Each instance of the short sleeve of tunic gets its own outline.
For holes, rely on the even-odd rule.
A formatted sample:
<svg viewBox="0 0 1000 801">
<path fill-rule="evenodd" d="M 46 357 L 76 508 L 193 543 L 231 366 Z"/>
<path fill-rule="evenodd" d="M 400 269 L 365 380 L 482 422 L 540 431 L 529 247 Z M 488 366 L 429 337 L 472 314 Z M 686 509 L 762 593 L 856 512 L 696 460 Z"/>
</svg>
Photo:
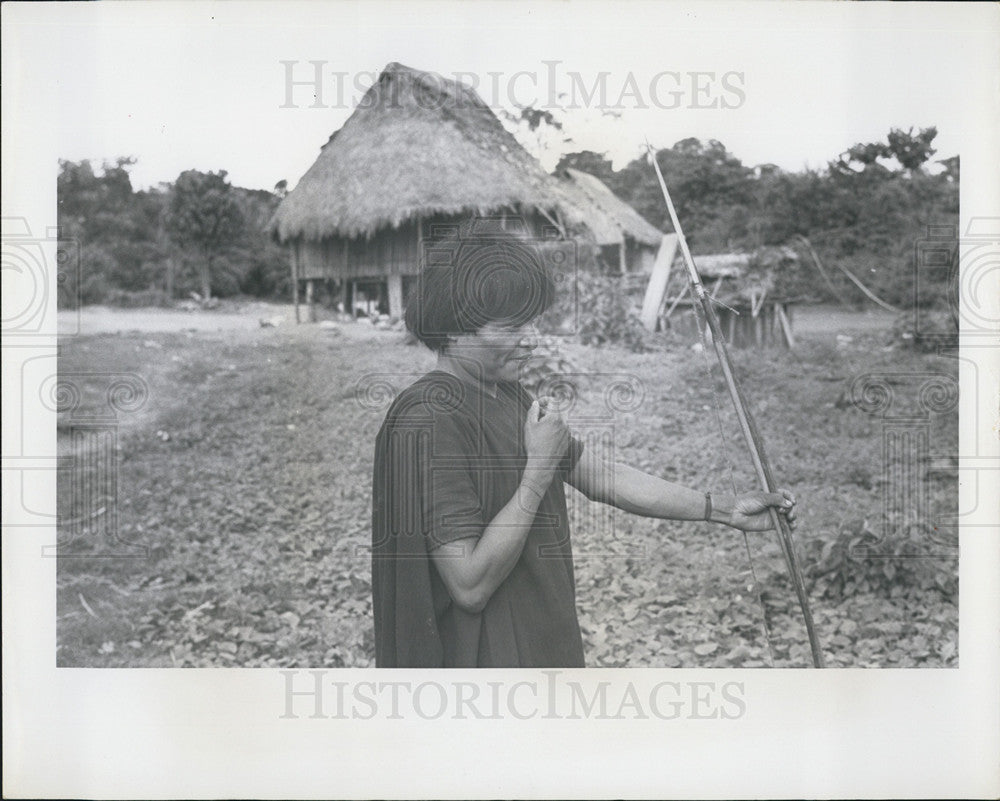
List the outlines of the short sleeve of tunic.
<svg viewBox="0 0 1000 801">
<path fill-rule="evenodd" d="M 467 428 L 461 425 L 461 418 L 451 411 L 422 406 L 416 406 L 403 413 L 394 424 L 389 445 L 393 487 L 411 490 L 392 492 L 389 498 L 391 515 L 399 521 L 406 517 L 410 504 L 414 514 L 419 510 L 419 520 L 413 520 L 412 533 L 424 535 L 428 552 L 459 539 L 480 537 L 487 523 L 481 503 L 481 483 L 478 475 L 473 441 Z"/>
</svg>

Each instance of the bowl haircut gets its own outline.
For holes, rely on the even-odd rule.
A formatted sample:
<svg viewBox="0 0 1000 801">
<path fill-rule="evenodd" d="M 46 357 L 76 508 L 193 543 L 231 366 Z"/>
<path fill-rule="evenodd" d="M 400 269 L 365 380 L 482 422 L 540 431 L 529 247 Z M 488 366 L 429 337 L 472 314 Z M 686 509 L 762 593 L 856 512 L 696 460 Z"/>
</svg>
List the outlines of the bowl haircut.
<svg viewBox="0 0 1000 801">
<path fill-rule="evenodd" d="M 555 300 L 555 284 L 533 244 L 510 235 L 466 239 L 459 243 L 451 265 L 425 265 L 408 297 L 405 312 L 405 326 L 421 342 L 436 353 L 442 353 L 453 336 L 464 333 L 475 333 L 489 323 L 517 326 L 526 324 L 546 310 Z"/>
</svg>

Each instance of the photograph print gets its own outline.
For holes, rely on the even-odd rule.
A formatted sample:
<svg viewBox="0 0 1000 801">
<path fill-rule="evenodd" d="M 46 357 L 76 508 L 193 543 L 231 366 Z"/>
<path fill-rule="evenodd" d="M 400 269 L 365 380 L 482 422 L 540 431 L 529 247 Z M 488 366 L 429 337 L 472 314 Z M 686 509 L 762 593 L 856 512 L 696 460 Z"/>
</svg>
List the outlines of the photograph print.
<svg viewBox="0 0 1000 801">
<path fill-rule="evenodd" d="M 57 194 L 60 255 L 58 376 L 44 387 L 57 419 L 56 665 L 68 668 L 476 668 L 954 668 L 958 666 L 958 535 L 960 142 L 946 104 L 914 91 L 878 107 L 879 82 L 846 84 L 868 115 L 843 115 L 829 96 L 796 97 L 800 79 L 766 85 L 761 54 L 606 57 L 580 46 L 486 54 L 371 41 L 352 58 L 283 37 L 241 55 L 267 83 L 239 91 L 238 121 L 209 120 L 196 138 L 183 99 L 132 100 L 138 120 L 116 135 L 95 132 L 112 120 L 84 114 L 60 131 Z M 130 80 L 86 65 L 84 94 L 110 104 L 126 100 Z M 211 94 L 214 76 L 186 69 L 194 100 Z M 140 68 L 153 83 L 160 74 L 153 58 Z M 182 134 L 152 135 L 159 123 Z"/>
</svg>

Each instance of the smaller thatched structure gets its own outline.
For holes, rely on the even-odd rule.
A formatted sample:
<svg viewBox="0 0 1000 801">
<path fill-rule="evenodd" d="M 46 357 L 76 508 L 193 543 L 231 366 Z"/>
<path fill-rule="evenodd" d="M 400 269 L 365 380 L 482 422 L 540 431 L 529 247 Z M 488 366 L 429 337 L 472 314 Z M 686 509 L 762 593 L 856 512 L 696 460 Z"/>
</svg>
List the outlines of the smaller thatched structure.
<svg viewBox="0 0 1000 801">
<path fill-rule="evenodd" d="M 792 249 L 785 247 L 766 247 L 751 253 L 731 253 L 694 256 L 694 261 L 708 294 L 713 300 L 722 330 L 729 344 L 738 347 L 769 347 L 774 346 L 795 347 L 792 327 L 793 299 L 781 290 L 781 273 L 797 264 L 797 256 Z M 660 316 L 661 326 L 688 329 L 696 335 L 694 305 L 689 292 L 687 270 L 680 264 L 668 287 L 665 310 Z"/>
<path fill-rule="evenodd" d="M 579 209 L 584 225 L 600 248 L 603 260 L 609 265 L 616 265 L 620 273 L 650 272 L 663 236 L 662 232 L 646 220 L 634 209 L 618 197 L 601 181 L 593 175 L 573 168 L 565 168 L 559 175 Z"/>
</svg>

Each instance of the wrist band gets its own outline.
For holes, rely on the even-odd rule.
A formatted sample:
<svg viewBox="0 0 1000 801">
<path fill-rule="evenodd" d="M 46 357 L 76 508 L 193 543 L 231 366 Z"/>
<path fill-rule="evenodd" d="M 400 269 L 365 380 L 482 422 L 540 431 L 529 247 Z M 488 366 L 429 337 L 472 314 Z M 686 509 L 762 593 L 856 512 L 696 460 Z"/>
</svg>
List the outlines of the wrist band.
<svg viewBox="0 0 1000 801">
<path fill-rule="evenodd" d="M 709 521 L 711 518 L 712 511 L 712 507 L 711 492 L 705 492 L 705 507 L 704 520 Z"/>
</svg>

